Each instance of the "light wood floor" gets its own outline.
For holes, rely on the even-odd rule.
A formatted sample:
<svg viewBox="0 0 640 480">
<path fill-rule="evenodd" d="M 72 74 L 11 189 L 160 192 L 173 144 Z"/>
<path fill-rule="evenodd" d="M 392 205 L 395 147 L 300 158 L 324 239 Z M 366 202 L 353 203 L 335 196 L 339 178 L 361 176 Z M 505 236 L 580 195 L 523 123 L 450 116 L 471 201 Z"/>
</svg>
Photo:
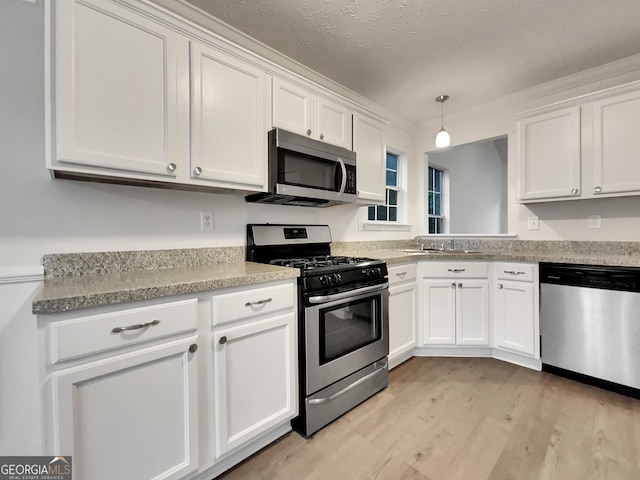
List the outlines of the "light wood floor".
<svg viewBox="0 0 640 480">
<path fill-rule="evenodd" d="M 375 479 L 481 480 L 485 479 L 640 480 L 640 401 L 625 397 L 548 374 L 530 370 L 492 359 L 414 358 L 390 372 L 390 386 L 316 434 L 312 440 L 305 440 L 296 433 L 287 435 L 219 478 L 224 480 Z"/>
</svg>

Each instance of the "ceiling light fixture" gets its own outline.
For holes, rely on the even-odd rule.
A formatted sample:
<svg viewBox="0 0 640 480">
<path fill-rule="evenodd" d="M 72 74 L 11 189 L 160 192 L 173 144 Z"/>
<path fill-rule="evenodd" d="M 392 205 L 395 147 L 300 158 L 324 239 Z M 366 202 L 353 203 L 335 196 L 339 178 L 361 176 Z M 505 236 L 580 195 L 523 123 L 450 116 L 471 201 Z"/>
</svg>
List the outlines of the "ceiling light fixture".
<svg viewBox="0 0 640 480">
<path fill-rule="evenodd" d="M 440 95 L 434 99 L 436 102 L 440 103 L 441 107 L 441 128 L 438 132 L 435 138 L 435 144 L 437 148 L 449 147 L 451 139 L 449 134 L 443 125 L 443 103 L 449 99 L 449 95 Z"/>
</svg>

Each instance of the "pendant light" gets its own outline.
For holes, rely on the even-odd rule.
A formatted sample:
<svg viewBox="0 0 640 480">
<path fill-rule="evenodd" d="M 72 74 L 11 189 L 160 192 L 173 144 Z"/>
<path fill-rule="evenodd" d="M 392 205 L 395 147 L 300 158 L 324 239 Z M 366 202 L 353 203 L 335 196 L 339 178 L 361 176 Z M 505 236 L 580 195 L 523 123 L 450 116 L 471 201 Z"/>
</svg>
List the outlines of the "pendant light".
<svg viewBox="0 0 640 480">
<path fill-rule="evenodd" d="M 449 133 L 445 129 L 443 125 L 443 103 L 449 99 L 449 95 L 440 95 L 434 99 L 435 101 L 441 104 L 441 128 L 438 132 L 435 138 L 435 144 L 437 148 L 442 148 L 450 146 L 450 137 Z"/>
</svg>

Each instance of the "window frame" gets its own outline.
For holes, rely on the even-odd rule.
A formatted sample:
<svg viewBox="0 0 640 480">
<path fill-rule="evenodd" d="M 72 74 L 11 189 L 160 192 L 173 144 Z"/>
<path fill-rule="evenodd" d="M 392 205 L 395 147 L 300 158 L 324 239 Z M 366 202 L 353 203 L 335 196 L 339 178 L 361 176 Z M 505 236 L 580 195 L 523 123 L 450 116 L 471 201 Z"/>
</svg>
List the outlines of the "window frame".
<svg viewBox="0 0 640 480">
<path fill-rule="evenodd" d="M 449 219 L 448 215 L 449 205 L 449 198 L 448 194 L 449 180 L 447 169 L 435 164 L 427 164 L 426 181 L 425 189 L 426 193 L 426 230 L 429 235 L 440 235 L 449 233 Z M 440 196 L 439 213 L 435 214 L 430 213 L 429 204 L 429 200 L 430 194 L 437 194 Z M 434 182 L 432 182 L 432 189 L 429 189 L 431 170 L 440 172 L 440 191 L 433 190 Z M 440 231 L 431 231 L 431 220 L 434 219 L 436 224 L 440 223 Z"/>
<path fill-rule="evenodd" d="M 387 148 L 385 155 L 385 200 L 384 204 L 374 205 L 367 206 L 367 218 L 369 222 L 374 222 L 378 224 L 402 225 L 402 221 L 406 215 L 405 202 L 406 179 L 405 172 L 405 161 L 402 153 L 398 153 L 392 149 Z M 395 185 L 389 185 L 387 181 L 390 172 L 395 173 Z M 396 192 L 396 204 L 390 204 L 390 191 Z M 389 156 L 395 157 L 395 169 L 389 167 Z M 391 211 L 395 207 L 395 220 L 389 220 Z M 385 218 L 381 220 L 379 213 L 383 210 Z"/>
</svg>

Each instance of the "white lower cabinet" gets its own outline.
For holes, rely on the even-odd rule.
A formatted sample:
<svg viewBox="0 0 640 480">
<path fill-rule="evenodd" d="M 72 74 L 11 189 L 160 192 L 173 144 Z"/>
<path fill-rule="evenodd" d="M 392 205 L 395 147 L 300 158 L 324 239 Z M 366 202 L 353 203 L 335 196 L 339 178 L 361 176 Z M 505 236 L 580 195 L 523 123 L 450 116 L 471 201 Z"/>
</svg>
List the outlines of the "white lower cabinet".
<svg viewBox="0 0 640 480">
<path fill-rule="evenodd" d="M 216 459 L 249 443 L 266 432 L 294 418 L 298 414 L 297 395 L 297 333 L 296 286 L 292 282 L 273 286 L 235 290 L 214 297 L 213 330 L 214 397 L 216 426 Z"/>
<path fill-rule="evenodd" d="M 45 367 L 45 420 L 48 432 L 46 446 L 47 454 L 72 456 L 73 477 L 86 480 L 129 479 L 181 479 L 198 470 L 197 347 L 197 299 L 191 299 L 161 304 L 123 309 L 96 309 L 88 315 L 66 314 L 38 316 L 47 358 L 51 359 Z M 81 345 L 87 335 L 93 351 L 68 348 L 74 344 Z M 75 360 L 66 358 L 70 353 L 77 354 Z M 56 359 L 66 359 L 56 363 Z"/>
<path fill-rule="evenodd" d="M 496 263 L 494 269 L 494 337 L 495 348 L 539 358 L 538 268 L 537 264 L 515 263 Z"/>
<path fill-rule="evenodd" d="M 450 262 L 427 262 L 419 264 L 421 284 L 420 310 L 422 317 L 423 335 L 421 343 L 426 346 L 452 346 L 456 345 L 489 346 L 489 296 L 488 265 L 484 263 Z"/>
<path fill-rule="evenodd" d="M 416 263 L 389 267 L 389 365 L 391 369 L 411 357 L 417 344 L 417 311 Z"/>
</svg>

